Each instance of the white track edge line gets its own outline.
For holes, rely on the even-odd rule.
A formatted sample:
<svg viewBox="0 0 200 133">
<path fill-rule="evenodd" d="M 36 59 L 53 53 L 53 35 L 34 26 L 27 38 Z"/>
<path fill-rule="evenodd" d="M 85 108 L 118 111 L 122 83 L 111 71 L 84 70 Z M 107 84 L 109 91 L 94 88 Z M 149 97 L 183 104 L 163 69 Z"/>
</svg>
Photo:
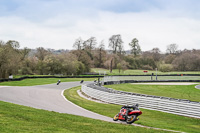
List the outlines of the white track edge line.
<svg viewBox="0 0 200 133">
<path fill-rule="evenodd" d="M 105 116 L 102 115 L 88 110 L 81 107 L 75 104 L 67 99 L 66 98 L 64 95 L 64 91 L 67 89 L 63 89 L 65 90 L 62 90 L 61 95 L 64 99 L 66 101 L 79 108 L 83 110 L 89 112 L 87 113 L 92 113 L 98 115 L 105 117 Z M 109 122 L 111 121 L 106 121 Z M 109 116 L 108 118 L 110 118 Z"/>
<path fill-rule="evenodd" d="M 185 133 L 185 132 L 173 130 L 167 129 L 157 128 L 145 126 L 133 123 L 132 125 L 135 126 L 146 128 L 157 130 L 163 131 L 162 130 L 164 131 L 173 132 Z M 64 91 L 67 89 L 63 89 L 65 90 L 62 90 L 61 94 L 64 99 L 68 102 L 75 106 L 88 112 L 91 113 L 98 114 L 91 111 L 85 109 L 73 103 L 67 99 L 66 98 L 64 95 Z M 109 122 L 111 121 L 107 121 L 105 122 Z M 99 113 L 98 115 L 100 115 Z M 99 120 L 98 118 L 97 120 Z M 103 121 L 105 121 L 104 119 Z M 113 123 L 115 123 L 114 121 Z"/>
</svg>

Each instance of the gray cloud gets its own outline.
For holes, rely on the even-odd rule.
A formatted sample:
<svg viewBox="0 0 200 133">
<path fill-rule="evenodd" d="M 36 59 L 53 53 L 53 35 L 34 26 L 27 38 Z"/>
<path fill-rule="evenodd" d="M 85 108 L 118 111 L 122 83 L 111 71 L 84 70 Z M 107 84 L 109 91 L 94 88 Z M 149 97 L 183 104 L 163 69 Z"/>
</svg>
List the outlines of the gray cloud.
<svg viewBox="0 0 200 133">
<path fill-rule="evenodd" d="M 153 0 L 145 4 L 144 0 L 142 2 L 126 0 L 123 4 L 121 0 L 100 1 L 84 0 L 75 1 L 69 0 L 47 0 L 36 0 L 32 1 L 22 0 L 12 0 L 16 3 L 12 5 L 0 3 L 2 12 L 0 14 L 0 37 L 5 41 L 10 40 L 15 40 L 19 41 L 22 47 L 28 47 L 33 48 L 40 47 L 60 49 L 62 48 L 67 49 L 72 49 L 72 46 L 76 38 L 81 37 L 85 40 L 94 35 L 99 41 L 104 40 L 105 44 L 108 45 L 108 38 L 114 34 L 121 34 L 124 41 L 124 49 L 129 49 L 128 43 L 134 38 L 138 38 L 141 46 L 142 50 L 149 50 L 155 47 L 159 47 L 164 53 L 167 45 L 173 43 L 178 43 L 180 50 L 185 48 L 190 49 L 194 48 L 200 49 L 200 41 L 199 37 L 200 33 L 200 25 L 198 13 L 191 15 L 193 11 L 187 11 L 193 7 L 197 9 L 197 5 L 194 5 L 196 1 L 192 0 L 193 4 L 190 4 L 188 8 L 186 8 L 187 0 L 175 2 L 173 6 L 172 1 L 168 1 L 168 4 L 161 0 Z M 125 8 L 127 6 L 127 10 L 116 10 L 117 6 Z M 143 3 L 144 7 L 139 7 L 133 10 L 132 8 L 142 4 Z M 8 11 L 8 7 L 13 7 L 12 10 Z"/>
</svg>

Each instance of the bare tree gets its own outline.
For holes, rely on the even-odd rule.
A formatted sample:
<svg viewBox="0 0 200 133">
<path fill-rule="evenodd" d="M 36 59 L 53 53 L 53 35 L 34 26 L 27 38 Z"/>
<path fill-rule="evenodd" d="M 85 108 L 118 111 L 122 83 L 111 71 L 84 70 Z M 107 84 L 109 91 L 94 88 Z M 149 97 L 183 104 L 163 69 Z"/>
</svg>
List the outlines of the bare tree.
<svg viewBox="0 0 200 133">
<path fill-rule="evenodd" d="M 121 35 L 119 34 L 117 35 L 112 35 L 109 39 L 109 48 L 110 46 L 113 50 L 113 53 L 116 54 L 118 50 L 120 51 L 121 50 L 122 52 L 123 45 L 122 47 L 123 42 L 121 38 Z"/>
<path fill-rule="evenodd" d="M 141 49 L 138 42 L 139 42 L 138 39 L 134 38 L 131 42 L 132 43 L 129 43 L 130 48 L 131 46 L 131 53 L 135 56 L 139 55 L 141 53 Z"/>
<path fill-rule="evenodd" d="M 97 41 L 95 37 L 92 37 L 87 40 L 83 42 L 83 46 L 85 49 L 89 49 L 90 53 L 92 49 L 94 49 L 97 43 Z"/>
<path fill-rule="evenodd" d="M 174 44 L 167 45 L 167 49 L 166 52 L 170 54 L 176 54 L 178 50 L 178 45 L 174 43 Z"/>
<path fill-rule="evenodd" d="M 83 43 L 83 41 L 80 36 L 78 39 L 76 39 L 74 44 L 73 45 L 74 48 L 76 48 L 76 50 L 81 50 L 82 45 Z"/>
<path fill-rule="evenodd" d="M 35 55 L 38 59 L 39 60 L 37 64 L 37 67 L 39 71 L 40 76 L 41 75 L 45 74 L 45 70 L 46 68 L 45 64 L 46 64 L 44 60 L 45 60 L 45 58 L 49 53 L 47 50 L 42 47 L 38 47 L 40 48 L 37 48 L 37 51 Z"/>
<path fill-rule="evenodd" d="M 19 42 L 14 40 L 10 40 L 5 44 L 9 45 L 15 49 L 18 49 L 20 46 Z"/>
<path fill-rule="evenodd" d="M 184 71 L 199 71 L 200 69 L 200 54 L 197 53 L 190 50 L 188 50 L 183 52 L 178 56 L 176 57 L 172 63 L 173 67 L 174 65 L 175 70 Z"/>
<path fill-rule="evenodd" d="M 152 56 L 154 60 L 155 61 L 159 61 L 161 57 L 160 51 L 161 52 L 159 48 L 154 48 L 150 51 L 152 52 Z"/>
<path fill-rule="evenodd" d="M 104 49 L 105 49 L 104 41 L 102 40 L 99 46 L 99 67 L 102 67 L 103 65 L 103 61 L 102 57 L 103 55 L 101 54 L 105 53 Z"/>
<path fill-rule="evenodd" d="M 26 58 L 27 58 L 29 53 L 31 50 L 29 48 L 25 47 L 24 49 L 20 50 L 21 55 L 21 59 L 22 61 Z"/>
<path fill-rule="evenodd" d="M 49 52 L 45 49 L 43 47 L 39 47 L 38 49 L 37 47 L 37 51 L 35 55 L 39 60 L 43 61 L 45 57 L 46 56 L 47 56 Z"/>
<path fill-rule="evenodd" d="M 118 52 L 120 56 L 125 53 L 124 50 L 122 43 L 120 46 L 119 44 L 118 50 L 119 48 Z"/>
<path fill-rule="evenodd" d="M 117 52 L 122 53 L 123 47 L 123 42 L 121 38 L 121 35 L 119 34 L 117 35 L 112 35 L 109 39 L 109 48 L 110 46 L 113 50 L 113 52 L 116 56 Z M 114 59 L 114 55 L 113 57 L 110 61 L 110 73 L 112 73 L 113 63 L 115 63 L 117 67 L 117 64 L 115 60 Z"/>
</svg>

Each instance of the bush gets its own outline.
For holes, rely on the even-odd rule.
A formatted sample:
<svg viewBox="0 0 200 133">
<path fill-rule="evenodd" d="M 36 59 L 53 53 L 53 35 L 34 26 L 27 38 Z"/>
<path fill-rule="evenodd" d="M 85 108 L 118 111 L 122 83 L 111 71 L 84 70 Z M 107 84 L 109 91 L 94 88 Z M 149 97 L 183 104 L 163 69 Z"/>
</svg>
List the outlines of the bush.
<svg viewBox="0 0 200 133">
<path fill-rule="evenodd" d="M 173 68 L 171 64 L 160 64 L 159 70 L 162 72 L 171 72 Z"/>
<path fill-rule="evenodd" d="M 153 70 L 153 68 L 152 67 L 148 65 L 144 65 L 142 68 L 142 69 L 147 70 Z"/>
<path fill-rule="evenodd" d="M 32 75 L 33 74 L 30 68 L 26 67 L 23 67 L 22 69 L 18 71 L 20 74 L 25 75 Z"/>
</svg>

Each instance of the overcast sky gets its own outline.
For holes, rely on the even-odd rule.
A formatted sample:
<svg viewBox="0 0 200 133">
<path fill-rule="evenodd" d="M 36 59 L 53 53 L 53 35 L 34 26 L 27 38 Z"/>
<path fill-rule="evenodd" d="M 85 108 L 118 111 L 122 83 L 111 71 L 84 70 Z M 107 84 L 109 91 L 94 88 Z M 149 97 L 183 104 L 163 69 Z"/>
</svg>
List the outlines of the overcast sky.
<svg viewBox="0 0 200 133">
<path fill-rule="evenodd" d="M 0 40 L 6 41 L 11 40 L 19 41 L 21 47 L 35 48 L 40 47 L 58 49 L 73 49 L 73 44 L 78 37 L 81 37 L 84 41 L 93 36 L 97 38 L 98 45 L 103 39 L 107 50 L 108 48 L 108 40 L 112 35 L 119 34 L 121 35 L 124 42 L 124 50 L 130 50 L 129 44 L 133 38 L 137 38 L 143 52 L 158 47 L 162 52 L 166 52 L 166 46 L 173 43 L 177 44 L 179 49 L 200 49 L 200 0 L 0 0 Z"/>
</svg>

